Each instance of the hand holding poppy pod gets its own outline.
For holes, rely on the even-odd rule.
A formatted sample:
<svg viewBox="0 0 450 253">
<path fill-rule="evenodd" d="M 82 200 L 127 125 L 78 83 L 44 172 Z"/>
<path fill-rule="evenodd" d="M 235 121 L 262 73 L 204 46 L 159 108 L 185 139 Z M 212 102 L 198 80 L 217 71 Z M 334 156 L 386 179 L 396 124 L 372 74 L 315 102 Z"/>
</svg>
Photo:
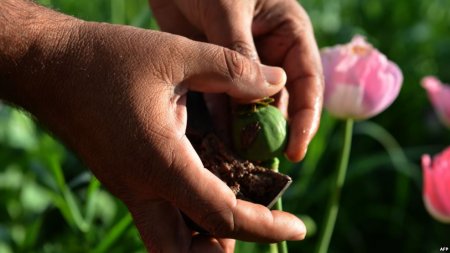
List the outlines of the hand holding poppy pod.
<svg viewBox="0 0 450 253">
<path fill-rule="evenodd" d="M 396 64 L 388 60 L 386 57 L 370 44 L 366 42 L 362 36 L 355 36 L 349 44 L 339 45 L 329 48 L 322 49 L 321 55 L 325 78 L 325 85 L 324 106 L 334 117 L 345 119 L 366 119 L 376 115 L 386 109 L 395 99 L 399 93 L 403 79 L 402 73 Z"/>
<path fill-rule="evenodd" d="M 295 162 L 302 160 L 305 155 L 307 147 L 318 128 L 322 106 L 323 83 L 319 52 L 315 41 L 313 27 L 307 14 L 298 1 L 286 0 L 260 0 L 248 1 L 226 0 L 149 0 L 155 17 L 162 31 L 181 35 L 196 40 L 204 41 L 232 49 L 250 58 L 271 66 L 280 66 L 286 71 L 286 87 L 275 96 L 274 106 L 278 107 L 289 122 L 289 136 L 285 153 L 288 159 Z M 225 140 L 231 136 L 230 130 L 231 108 L 229 104 L 229 97 L 218 94 L 206 94 L 205 100 L 213 121 L 215 131 Z"/>
<path fill-rule="evenodd" d="M 428 76 L 422 79 L 422 85 L 428 93 L 428 96 L 438 115 L 443 124 L 450 128 L 450 86 L 444 84 L 435 77 L 431 76 Z"/>
<path fill-rule="evenodd" d="M 450 146 L 441 153 L 437 155 L 432 159 L 429 155 L 425 155 L 422 157 L 423 177 L 423 196 L 425 205 L 429 213 L 437 220 L 446 223 L 450 223 Z"/>
</svg>

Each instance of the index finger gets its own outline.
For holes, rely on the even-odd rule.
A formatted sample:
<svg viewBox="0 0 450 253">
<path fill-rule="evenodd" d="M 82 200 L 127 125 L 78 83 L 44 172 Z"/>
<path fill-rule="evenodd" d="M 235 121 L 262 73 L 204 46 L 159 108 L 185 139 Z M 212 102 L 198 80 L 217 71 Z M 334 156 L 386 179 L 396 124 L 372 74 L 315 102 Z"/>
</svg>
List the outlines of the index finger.
<svg viewBox="0 0 450 253">
<path fill-rule="evenodd" d="M 298 8 L 293 8 L 298 14 L 298 21 L 294 25 L 298 26 L 292 31 L 302 31 L 292 36 L 295 36 L 294 42 L 288 51 L 284 60 L 283 65 L 288 77 L 286 87 L 288 90 L 291 98 L 296 98 L 290 100 L 288 109 L 290 117 L 290 135 L 286 152 L 287 157 L 292 161 L 300 161 L 304 157 L 308 145 L 318 129 L 322 107 L 324 86 L 321 61 L 319 50 L 316 43 L 312 26 L 306 13 L 300 5 L 294 3 Z"/>
</svg>

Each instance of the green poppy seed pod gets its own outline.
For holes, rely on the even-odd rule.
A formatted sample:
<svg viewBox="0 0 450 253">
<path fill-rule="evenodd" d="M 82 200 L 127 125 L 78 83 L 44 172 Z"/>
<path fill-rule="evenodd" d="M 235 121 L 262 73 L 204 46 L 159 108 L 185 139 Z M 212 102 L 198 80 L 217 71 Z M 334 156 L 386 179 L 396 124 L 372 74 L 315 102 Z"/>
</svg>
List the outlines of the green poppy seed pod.
<svg viewBox="0 0 450 253">
<path fill-rule="evenodd" d="M 252 161 L 265 161 L 282 155 L 286 146 L 287 140 L 287 122 L 280 110 L 273 106 L 264 103 L 260 104 L 255 104 L 251 106 L 246 106 L 245 109 L 239 109 L 234 115 L 232 128 L 233 142 L 235 150 L 239 155 L 245 159 Z"/>
</svg>

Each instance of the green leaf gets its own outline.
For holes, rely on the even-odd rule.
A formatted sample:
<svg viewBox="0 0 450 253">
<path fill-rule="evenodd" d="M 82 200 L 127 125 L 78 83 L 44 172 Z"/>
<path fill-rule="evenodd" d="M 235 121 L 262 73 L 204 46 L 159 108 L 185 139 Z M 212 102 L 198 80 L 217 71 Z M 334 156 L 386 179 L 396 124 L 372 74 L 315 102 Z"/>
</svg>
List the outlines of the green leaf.
<svg viewBox="0 0 450 253">
<path fill-rule="evenodd" d="M 92 175 L 92 177 L 88 187 L 87 194 L 87 199 L 85 209 L 85 217 L 86 223 L 87 223 L 89 227 L 92 223 L 96 210 L 96 205 L 98 198 L 98 193 L 101 185 L 99 181 Z"/>
<path fill-rule="evenodd" d="M 81 214 L 79 206 L 74 195 L 70 189 L 66 187 L 66 188 L 63 189 L 63 195 L 70 212 L 70 214 L 72 217 L 77 227 L 80 231 L 84 232 L 88 231 L 89 227 L 89 226 L 85 221 L 83 218 L 82 214 Z"/>
<path fill-rule="evenodd" d="M 0 189 L 9 190 L 16 190 L 22 187 L 22 183 L 24 176 L 19 166 L 13 164 L 6 167 L 4 172 L 0 173 Z"/>
<path fill-rule="evenodd" d="M 27 231 L 23 247 L 25 250 L 29 250 L 33 249 L 40 235 L 43 223 L 43 219 L 44 218 L 40 217 L 35 220 L 28 226 L 27 227 Z M 0 252 L 2 252 L 1 249 Z"/>
<path fill-rule="evenodd" d="M 48 207 L 51 202 L 51 198 L 47 195 L 47 190 L 40 186 L 30 179 L 23 182 L 23 186 L 20 197 L 21 202 L 23 206 L 25 212 L 41 213 Z"/>
<path fill-rule="evenodd" d="M 126 24 L 125 1 L 126 0 L 111 0 L 111 23 L 118 24 Z"/>
<path fill-rule="evenodd" d="M 61 192 L 62 191 L 67 187 L 66 184 L 64 177 L 64 175 L 61 167 L 60 162 L 58 158 L 51 154 L 48 154 L 49 157 L 47 159 L 47 164 L 46 164 L 52 173 L 58 186 Z"/>
<path fill-rule="evenodd" d="M 48 191 L 48 194 L 52 200 L 52 202 L 58 209 L 61 213 L 65 220 L 71 228 L 75 231 L 76 229 L 76 224 L 71 214 L 69 207 L 64 199 L 60 194 L 56 192 Z"/>
<path fill-rule="evenodd" d="M 100 253 L 107 252 L 110 247 L 125 233 L 127 229 L 132 223 L 132 218 L 130 214 L 128 214 L 120 220 L 110 231 L 101 241 L 99 245 L 96 247 L 92 253 Z"/>
<path fill-rule="evenodd" d="M 131 19 L 130 25 L 137 27 L 141 27 L 142 28 L 147 27 L 150 23 L 150 12 L 148 8 L 142 8 L 140 12 Z"/>
<path fill-rule="evenodd" d="M 17 110 L 12 110 L 10 115 L 9 120 L 6 131 L 6 140 L 9 146 L 14 148 L 23 149 L 27 150 L 35 148 L 37 145 L 36 127 L 33 121 L 25 112 Z"/>
<path fill-rule="evenodd" d="M 7 243 L 0 241 L 0 252 L 5 253 L 13 253 L 12 249 L 11 248 Z"/>
<path fill-rule="evenodd" d="M 105 226 L 109 226 L 114 223 L 117 222 L 117 218 L 116 214 L 119 212 L 118 208 L 119 202 L 121 205 L 121 202 L 115 199 L 115 197 L 108 192 L 107 192 L 103 190 L 99 190 L 97 193 L 95 205 L 95 217 L 96 217 L 102 220 L 105 225 Z"/>
<path fill-rule="evenodd" d="M 58 206 L 63 214 L 63 215 L 72 226 L 74 225 L 81 231 L 86 232 L 89 228 L 89 226 L 83 218 L 78 204 L 74 195 L 66 183 L 60 163 L 55 157 L 50 157 L 47 161 L 49 167 L 53 174 L 55 178 L 59 188 L 59 192 L 62 196 L 62 203 L 60 198 L 53 198 L 54 200 L 58 200 Z"/>
</svg>

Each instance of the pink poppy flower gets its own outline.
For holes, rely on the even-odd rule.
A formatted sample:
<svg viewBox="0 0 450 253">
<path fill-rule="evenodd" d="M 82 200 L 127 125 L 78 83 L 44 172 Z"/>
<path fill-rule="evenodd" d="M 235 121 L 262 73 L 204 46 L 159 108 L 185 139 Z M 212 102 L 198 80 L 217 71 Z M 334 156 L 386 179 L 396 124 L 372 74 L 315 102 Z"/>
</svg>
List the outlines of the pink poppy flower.
<svg viewBox="0 0 450 253">
<path fill-rule="evenodd" d="M 329 48 L 325 48 L 321 50 L 321 55 L 325 78 L 325 87 L 324 106 L 330 113 L 336 117 L 341 118 L 365 119 L 376 115 L 386 109 L 395 99 L 399 94 L 403 79 L 402 73 L 398 66 L 389 60 L 361 36 L 355 36 L 349 44 L 343 45 L 339 45 Z"/>
<path fill-rule="evenodd" d="M 432 159 L 429 155 L 425 155 L 422 157 L 423 179 L 423 197 L 426 208 L 433 217 L 438 220 L 445 223 L 450 223 L 450 147 L 449 147 L 441 153 L 437 155 Z"/>
<path fill-rule="evenodd" d="M 450 127 L 450 86 L 443 84 L 435 77 L 431 76 L 428 76 L 422 79 L 422 86 L 426 89 L 429 98 L 436 111 L 438 116 L 444 124 L 448 127 Z"/>
</svg>

